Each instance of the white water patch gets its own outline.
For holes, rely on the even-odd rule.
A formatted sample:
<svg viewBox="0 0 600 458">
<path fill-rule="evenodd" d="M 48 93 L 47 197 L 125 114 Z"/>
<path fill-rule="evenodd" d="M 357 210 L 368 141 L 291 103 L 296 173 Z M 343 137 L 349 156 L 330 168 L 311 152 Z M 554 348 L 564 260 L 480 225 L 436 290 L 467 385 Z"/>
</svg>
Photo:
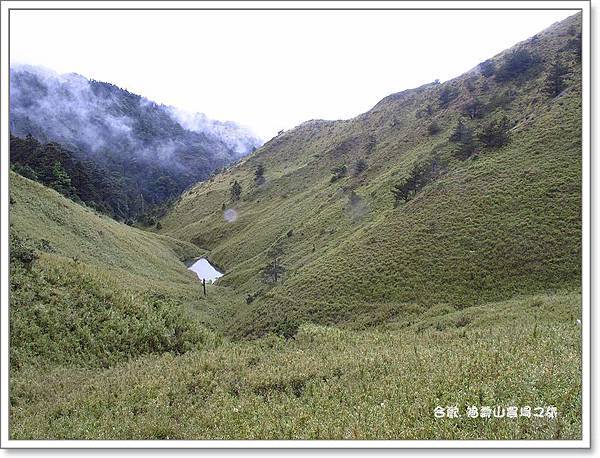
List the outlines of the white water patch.
<svg viewBox="0 0 600 458">
<path fill-rule="evenodd" d="M 187 268 L 196 273 L 196 274 L 200 280 L 204 279 L 208 282 L 212 282 L 223 276 L 223 273 L 219 272 L 214 266 L 212 266 L 208 260 L 204 258 L 200 258 Z"/>
</svg>

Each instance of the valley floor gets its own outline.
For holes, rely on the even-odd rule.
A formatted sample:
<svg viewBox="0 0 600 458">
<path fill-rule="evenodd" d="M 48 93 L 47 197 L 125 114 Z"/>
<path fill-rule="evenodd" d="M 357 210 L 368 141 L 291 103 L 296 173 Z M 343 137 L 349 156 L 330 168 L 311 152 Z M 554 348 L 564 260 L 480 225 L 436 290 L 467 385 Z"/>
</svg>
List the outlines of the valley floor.
<svg viewBox="0 0 600 458">
<path fill-rule="evenodd" d="M 580 294 L 568 293 L 532 296 L 419 319 L 411 325 L 364 331 L 303 325 L 294 339 L 287 340 L 273 335 L 251 342 L 225 342 L 215 347 L 175 356 L 168 354 L 143 357 L 105 369 L 59 367 L 40 373 L 38 369 L 23 368 L 11 375 L 11 438 L 18 439 L 577 439 L 581 438 L 581 359 Z M 515 406 L 556 407 L 558 417 L 468 418 L 466 408 L 475 406 L 480 409 Z M 434 408 L 458 406 L 460 418 L 435 418 Z"/>
</svg>

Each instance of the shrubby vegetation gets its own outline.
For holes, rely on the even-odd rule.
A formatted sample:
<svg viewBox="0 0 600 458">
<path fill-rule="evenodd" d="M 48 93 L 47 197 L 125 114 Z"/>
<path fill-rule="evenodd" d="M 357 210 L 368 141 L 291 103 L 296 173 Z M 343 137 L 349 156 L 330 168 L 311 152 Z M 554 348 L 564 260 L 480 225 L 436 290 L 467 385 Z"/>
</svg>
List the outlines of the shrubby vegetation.
<svg viewBox="0 0 600 458">
<path fill-rule="evenodd" d="M 445 167 L 441 162 L 439 157 L 435 156 L 426 162 L 414 165 L 408 177 L 400 183 L 395 185 L 392 191 L 394 198 L 394 209 L 403 201 L 406 202 L 413 197 L 425 186 L 434 179 L 438 177 L 443 171 Z"/>
<path fill-rule="evenodd" d="M 281 322 L 276 333 L 256 341 L 233 343 L 176 357 L 169 354 L 151 356 L 101 371 L 63 369 L 59 367 L 49 372 L 24 371 L 11 381 L 11 436 L 15 439 L 380 439 L 577 439 L 581 437 L 581 330 L 573 320 L 579 313 L 579 295 L 543 295 L 528 299 L 518 299 L 432 317 L 420 316 L 398 323 L 398 328 L 360 331 L 296 323 L 292 318 Z M 458 405 L 463 416 L 467 406 L 526 405 L 555 405 L 559 413 L 559 420 L 516 419 L 506 420 L 465 419 L 441 421 L 432 416 L 436 405 Z"/>
<path fill-rule="evenodd" d="M 431 136 L 435 135 L 441 131 L 441 128 L 437 122 L 438 121 L 433 121 L 429 124 L 428 128 L 428 132 Z"/>
<path fill-rule="evenodd" d="M 238 181 L 236 180 L 235 180 L 232 185 L 230 193 L 231 195 L 231 201 L 234 202 L 239 201 L 242 192 L 242 188 Z"/>
<path fill-rule="evenodd" d="M 355 163 L 354 168 L 354 175 L 356 176 L 360 175 L 367 170 L 368 166 L 368 164 L 364 159 L 360 159 Z"/>
<path fill-rule="evenodd" d="M 264 168 L 263 164 L 258 164 L 255 170 L 255 174 L 254 179 L 255 184 L 259 186 L 263 184 L 266 180 L 264 174 Z"/>
<path fill-rule="evenodd" d="M 567 86 L 566 82 L 566 78 L 568 74 L 568 68 L 564 65 L 557 59 L 552 66 L 545 79 L 545 83 L 544 90 L 550 97 L 555 97 L 559 95 Z"/>
<path fill-rule="evenodd" d="M 496 66 L 494 62 L 490 59 L 488 59 L 480 64 L 479 67 L 481 72 L 484 77 L 488 78 L 494 75 L 494 74 L 496 70 Z"/>
<path fill-rule="evenodd" d="M 496 70 L 495 77 L 498 82 L 505 82 L 527 76 L 531 76 L 531 71 L 532 71 L 539 67 L 540 59 L 536 53 L 522 48 L 518 48 L 509 52 Z"/>
<path fill-rule="evenodd" d="M 453 86 L 449 84 L 446 84 L 441 88 L 438 99 L 440 108 L 447 108 L 451 101 L 458 97 L 459 93 L 458 89 Z"/>
<path fill-rule="evenodd" d="M 333 183 L 347 176 L 347 169 L 346 165 L 340 165 L 335 167 L 331 170 L 332 176 L 330 181 Z"/>
<path fill-rule="evenodd" d="M 497 116 L 483 124 L 477 135 L 478 140 L 484 147 L 493 148 L 497 148 L 506 145 L 509 141 L 509 136 L 508 132 L 511 124 L 507 116 Z"/>
</svg>

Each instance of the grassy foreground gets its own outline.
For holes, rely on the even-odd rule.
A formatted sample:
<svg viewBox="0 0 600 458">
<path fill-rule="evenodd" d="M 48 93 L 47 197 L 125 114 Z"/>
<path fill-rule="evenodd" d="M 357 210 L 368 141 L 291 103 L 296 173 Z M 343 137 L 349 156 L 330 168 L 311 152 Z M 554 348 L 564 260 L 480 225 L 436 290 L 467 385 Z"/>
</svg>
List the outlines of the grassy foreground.
<svg viewBox="0 0 600 458">
<path fill-rule="evenodd" d="M 435 317 L 423 317 L 412 326 L 397 330 L 354 331 L 311 325 L 303 326 L 294 341 L 272 336 L 251 342 L 233 343 L 176 357 L 170 354 L 145 357 L 101 371 L 86 369 L 58 368 L 39 375 L 36 370 L 23 370 L 11 379 L 11 435 L 13 439 L 577 439 L 581 437 L 580 328 L 575 322 L 580 312 L 580 295 L 574 293 L 537 296 L 472 308 Z M 466 406 L 546 406 L 551 404 L 558 408 L 558 419 L 536 418 L 466 418 Z M 462 418 L 435 419 L 433 409 L 437 406 L 459 406 Z"/>
</svg>

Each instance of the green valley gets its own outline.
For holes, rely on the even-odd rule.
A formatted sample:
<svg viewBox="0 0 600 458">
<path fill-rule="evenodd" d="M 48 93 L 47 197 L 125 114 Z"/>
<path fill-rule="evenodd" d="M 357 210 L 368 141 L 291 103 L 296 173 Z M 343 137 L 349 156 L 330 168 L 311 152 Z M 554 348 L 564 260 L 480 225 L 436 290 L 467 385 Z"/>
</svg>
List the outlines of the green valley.
<svg viewBox="0 0 600 458">
<path fill-rule="evenodd" d="M 582 162 L 581 15 L 574 15 L 448 82 L 435 82 L 388 96 L 367 112 L 347 121 L 312 120 L 281 133 L 253 152 L 182 193 L 154 225 L 127 225 L 11 170 L 10 174 L 10 436 L 20 439 L 582 439 L 581 259 L 582 255 Z M 558 417 L 467 418 L 467 407 L 556 407 Z M 183 262 L 204 256 L 225 273 L 203 293 L 202 284 Z M 435 408 L 458 407 L 461 418 L 436 418 Z"/>
</svg>

